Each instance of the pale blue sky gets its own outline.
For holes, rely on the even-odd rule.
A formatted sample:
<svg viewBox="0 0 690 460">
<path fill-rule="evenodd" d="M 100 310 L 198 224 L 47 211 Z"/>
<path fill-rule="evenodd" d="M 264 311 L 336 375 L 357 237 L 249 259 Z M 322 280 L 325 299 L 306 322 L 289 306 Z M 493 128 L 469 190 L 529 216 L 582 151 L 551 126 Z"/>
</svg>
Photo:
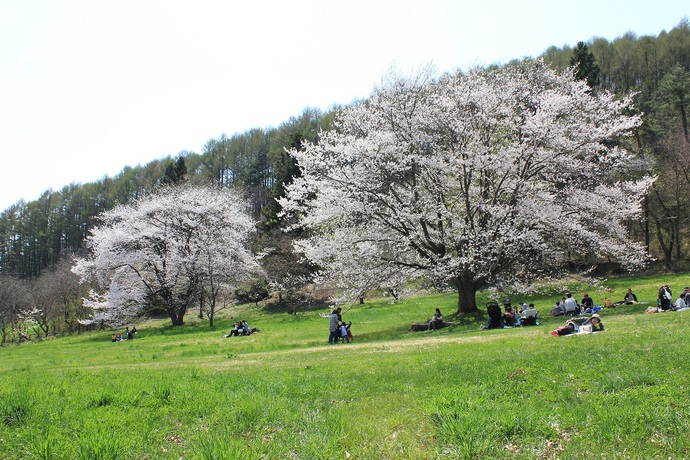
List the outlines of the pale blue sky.
<svg viewBox="0 0 690 460">
<path fill-rule="evenodd" d="M 277 126 L 308 107 L 326 108 L 366 97 L 392 66 L 406 74 L 430 63 L 440 72 L 502 62 L 527 56 L 536 57 L 551 45 L 571 45 L 599 36 L 612 41 L 628 32 L 654 36 L 675 26 L 690 13 L 688 0 L 580 0 L 576 2 L 497 0 L 471 2 L 436 0 L 351 0 L 347 1 L 309 0 L 195 1 L 0 0 L 0 211 L 21 199 L 34 200 L 46 189 L 58 190 L 72 182 L 85 183 L 116 174 L 126 165 L 133 166 L 185 150 L 199 151 L 209 139 L 257 128 Z"/>
</svg>

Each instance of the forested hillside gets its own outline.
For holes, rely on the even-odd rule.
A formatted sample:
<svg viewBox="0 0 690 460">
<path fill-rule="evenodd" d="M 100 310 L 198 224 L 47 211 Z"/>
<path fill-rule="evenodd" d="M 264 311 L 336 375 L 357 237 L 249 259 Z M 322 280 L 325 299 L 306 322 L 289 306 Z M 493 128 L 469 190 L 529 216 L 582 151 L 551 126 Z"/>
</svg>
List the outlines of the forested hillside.
<svg viewBox="0 0 690 460">
<path fill-rule="evenodd" d="M 251 212 L 260 223 L 257 246 L 279 248 L 266 261 L 269 278 L 286 280 L 291 271 L 297 271 L 291 254 L 290 236 L 281 233 L 276 198 L 283 195 L 284 185 L 299 174 L 294 162 L 284 149 L 299 148 L 303 140 L 316 141 L 319 130 L 331 130 L 334 113 L 310 109 L 275 128 L 260 128 L 209 140 L 200 152 L 183 151 L 176 156 L 153 161 L 143 166 L 125 167 L 118 175 L 87 184 L 70 184 L 57 191 L 47 189 L 39 199 L 29 202 L 21 201 L 0 213 L 0 330 L 9 326 L 19 311 L 39 311 L 35 319 L 43 332 L 75 329 L 80 292 L 69 276 L 68 263 L 62 263 L 81 250 L 84 239 L 100 213 L 156 190 L 165 183 L 183 180 L 189 183 L 241 188 L 251 204 Z M 577 64 L 579 77 L 587 80 L 594 92 L 604 89 L 621 96 L 634 93 L 635 106 L 643 115 L 644 124 L 636 132 L 634 150 L 639 156 L 640 174 L 653 170 L 658 177 L 646 202 L 644 219 L 629 222 L 628 230 L 636 240 L 644 243 L 651 254 L 671 268 L 688 258 L 690 249 L 685 241 L 688 234 L 690 195 L 690 138 L 687 118 L 690 105 L 690 24 L 686 18 L 676 26 L 655 36 L 638 37 L 632 32 L 610 42 L 602 38 L 592 38 L 573 47 L 550 47 L 540 57 L 559 70 Z"/>
<path fill-rule="evenodd" d="M 611 42 L 601 38 L 594 38 L 573 48 L 550 47 L 542 56 L 546 62 L 557 68 L 565 68 L 573 63 L 573 58 L 585 52 L 594 57 L 596 87 L 605 89 L 620 95 L 634 93 L 635 106 L 643 116 L 644 124 L 636 133 L 636 148 L 641 158 L 649 160 L 658 178 L 645 206 L 646 219 L 630 223 L 630 230 L 636 238 L 645 242 L 651 254 L 664 261 L 670 267 L 677 262 L 688 258 L 688 246 L 686 240 L 690 215 L 687 211 L 690 204 L 690 137 L 688 129 L 688 110 L 690 106 L 690 24 L 686 18 L 669 32 L 663 31 L 656 37 L 646 36 L 638 37 L 631 32 Z"/>
<path fill-rule="evenodd" d="M 126 167 L 115 177 L 105 177 L 94 183 L 67 185 L 59 191 L 46 190 L 37 201 L 26 202 L 21 201 L 3 211 L 0 217 L 0 270 L 2 274 L 22 278 L 35 277 L 54 265 L 66 254 L 78 252 L 85 237 L 94 224 L 96 216 L 116 205 L 140 198 L 164 184 L 177 179 L 176 167 L 179 162 L 185 169 L 184 180 L 191 183 L 204 184 L 210 183 L 220 187 L 241 187 L 246 193 L 255 217 L 270 222 L 275 220 L 276 207 L 272 205 L 263 211 L 275 195 L 281 193 L 282 185 L 294 174 L 292 162 L 284 149 L 299 145 L 303 139 L 315 140 L 319 129 L 329 129 L 333 115 L 310 109 L 275 128 L 255 129 L 229 137 L 224 134 L 207 142 L 200 153 L 183 151 L 175 158 L 170 157 L 152 161 L 144 166 Z"/>
</svg>

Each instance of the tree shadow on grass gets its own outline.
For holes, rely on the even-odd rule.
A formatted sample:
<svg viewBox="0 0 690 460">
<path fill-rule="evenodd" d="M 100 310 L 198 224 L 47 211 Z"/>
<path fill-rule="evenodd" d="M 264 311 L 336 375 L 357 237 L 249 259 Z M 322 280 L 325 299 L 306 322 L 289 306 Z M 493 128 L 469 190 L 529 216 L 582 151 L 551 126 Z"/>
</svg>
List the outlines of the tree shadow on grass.
<svg viewBox="0 0 690 460">
<path fill-rule="evenodd" d="M 392 327 L 359 334 L 355 332 L 355 342 L 359 341 L 366 342 L 380 342 L 392 340 L 407 339 L 419 337 L 428 337 L 434 335 L 438 336 L 443 335 L 449 336 L 460 333 L 475 332 L 480 329 L 480 325 L 486 323 L 487 316 L 485 312 L 479 311 L 460 315 L 452 315 L 446 318 L 452 325 L 444 328 L 424 331 L 413 331 L 411 325 L 397 325 Z"/>
</svg>

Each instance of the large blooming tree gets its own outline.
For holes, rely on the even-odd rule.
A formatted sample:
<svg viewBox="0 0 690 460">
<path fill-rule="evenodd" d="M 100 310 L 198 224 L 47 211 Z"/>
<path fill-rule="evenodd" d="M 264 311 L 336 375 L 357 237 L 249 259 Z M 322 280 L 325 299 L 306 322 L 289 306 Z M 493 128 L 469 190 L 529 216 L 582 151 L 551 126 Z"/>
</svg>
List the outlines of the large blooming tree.
<svg viewBox="0 0 690 460">
<path fill-rule="evenodd" d="M 257 262 L 248 249 L 249 239 L 256 226 L 244 207 L 244 202 L 238 193 L 226 189 L 198 188 L 174 186 L 133 203 L 119 206 L 99 216 L 101 223 L 87 240 L 90 256 L 78 259 L 73 270 L 80 275 L 83 281 L 95 280 L 98 287 L 85 302 L 95 312 L 90 321 L 101 321 L 115 325 L 123 324 L 152 306 L 164 309 L 174 325 L 181 325 L 189 308 L 203 300 L 211 305 L 207 310 L 212 325 L 215 301 L 221 289 L 229 289 L 247 281 L 260 270 Z"/>
<path fill-rule="evenodd" d="M 641 121 L 629 112 L 630 100 L 617 100 L 607 92 L 593 93 L 585 83 L 575 79 L 572 72 L 557 73 L 538 61 L 527 61 L 497 69 L 453 74 L 434 79 L 422 74 L 414 78 L 393 79 L 375 91 L 370 99 L 340 111 L 333 131 L 322 132 L 318 143 L 305 143 L 301 149 L 290 150 L 302 170 L 281 202 L 285 214 L 295 216 L 310 237 L 298 242 L 298 249 L 322 269 L 321 276 L 336 282 L 356 296 L 366 289 L 423 278 L 449 283 L 458 290 L 458 312 L 476 311 L 476 291 L 494 283 L 528 279 L 558 267 L 574 254 L 582 260 L 615 260 L 631 268 L 644 262 L 644 248 L 628 239 L 625 222 L 640 215 L 642 199 L 653 179 L 634 172 L 636 164 L 621 142 Z"/>
</svg>

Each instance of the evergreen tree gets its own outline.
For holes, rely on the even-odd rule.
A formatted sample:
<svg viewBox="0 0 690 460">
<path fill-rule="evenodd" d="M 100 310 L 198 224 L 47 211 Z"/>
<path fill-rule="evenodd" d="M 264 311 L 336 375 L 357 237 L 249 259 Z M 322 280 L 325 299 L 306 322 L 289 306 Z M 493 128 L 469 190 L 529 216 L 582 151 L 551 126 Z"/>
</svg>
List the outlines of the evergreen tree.
<svg viewBox="0 0 690 460">
<path fill-rule="evenodd" d="M 585 80 L 590 88 L 595 89 L 599 84 L 599 79 L 600 71 L 598 66 L 595 61 L 594 55 L 590 52 L 586 44 L 581 41 L 577 45 L 573 52 L 572 56 L 570 60 L 570 65 L 575 67 L 577 80 Z"/>
<path fill-rule="evenodd" d="M 164 176 L 162 179 L 162 183 L 165 185 L 177 184 L 178 183 L 184 181 L 184 177 L 187 173 L 187 166 L 186 168 L 184 157 L 179 156 L 175 162 L 171 162 L 167 165 Z"/>
<path fill-rule="evenodd" d="M 186 166 L 184 157 L 180 156 L 179 156 L 175 164 L 175 171 L 176 177 L 178 182 L 183 181 L 188 171 Z"/>
</svg>

